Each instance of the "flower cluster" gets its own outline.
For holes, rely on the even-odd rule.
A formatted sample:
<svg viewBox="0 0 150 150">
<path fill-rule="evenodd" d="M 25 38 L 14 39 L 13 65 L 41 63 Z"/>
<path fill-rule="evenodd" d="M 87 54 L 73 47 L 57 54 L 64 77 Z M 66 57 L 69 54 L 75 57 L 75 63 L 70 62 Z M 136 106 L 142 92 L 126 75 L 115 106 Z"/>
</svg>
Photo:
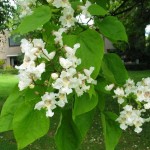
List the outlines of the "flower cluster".
<svg viewBox="0 0 150 150">
<path fill-rule="evenodd" d="M 58 106 L 63 108 L 68 101 L 66 97 L 70 94 L 74 92 L 79 96 L 84 95 L 82 94 L 90 89 L 90 85 L 98 83 L 91 77 L 92 72 L 94 71 L 94 67 L 90 67 L 89 69 L 85 69 L 81 70 L 82 72 L 77 71 L 77 66 L 81 64 L 81 59 L 76 57 L 76 50 L 80 47 L 79 43 L 75 44 L 73 48 L 63 44 L 63 33 L 67 33 L 70 28 L 74 26 L 77 21 L 75 14 L 75 10 L 72 8 L 71 3 L 67 0 L 46 0 L 50 5 L 60 10 L 62 16 L 59 17 L 60 28 L 56 31 L 53 31 L 51 34 L 55 36 L 54 41 L 57 46 L 56 46 L 64 55 L 59 57 L 59 65 L 62 70 L 59 72 L 55 72 L 51 74 L 51 78 L 53 82 L 48 85 L 54 89 L 50 92 L 46 92 L 41 98 L 42 100 L 35 105 L 35 109 L 39 110 L 43 108 L 47 109 L 46 114 L 47 117 L 51 117 L 54 115 L 53 110 Z M 28 87 L 34 88 L 36 80 L 41 79 L 41 74 L 45 71 L 46 63 L 40 60 L 48 61 L 52 60 L 55 55 L 55 52 L 51 52 L 50 55 L 45 48 L 45 43 L 40 39 L 34 39 L 31 41 L 24 39 L 21 42 L 22 52 L 25 54 L 23 64 L 15 67 L 19 70 L 19 89 L 22 90 Z M 92 4 L 87 0 L 85 6 L 80 6 L 81 14 L 85 15 L 86 17 L 90 17 L 90 13 L 88 11 L 88 7 Z M 24 6 L 25 12 L 28 6 L 35 5 L 36 0 L 32 1 L 29 0 L 25 2 L 21 1 L 20 6 Z M 23 13 L 22 16 L 29 15 L 26 13 Z M 28 10 L 29 14 L 32 13 L 32 10 Z M 63 52 L 64 49 L 64 54 Z M 37 64 L 38 61 L 38 66 Z"/>
<path fill-rule="evenodd" d="M 27 39 L 22 39 L 21 42 L 21 50 L 23 54 L 24 52 L 24 57 L 23 64 L 19 65 L 21 66 L 16 66 L 16 70 L 17 68 L 19 71 L 19 85 L 18 85 L 20 90 L 23 90 L 29 86 L 29 87 L 33 88 L 34 86 L 34 81 L 41 78 L 42 73 L 45 71 L 45 63 L 43 62 L 38 65 L 36 65 L 36 62 L 37 58 L 45 58 L 50 61 L 55 55 L 55 51 L 52 52 L 48 54 L 47 50 L 45 48 L 44 50 L 45 44 L 41 39 L 35 39 L 31 41 L 25 40 Z"/>
<path fill-rule="evenodd" d="M 36 0 L 18 0 L 16 1 L 17 7 L 18 5 L 20 9 L 20 13 L 19 17 L 22 18 L 33 13 L 32 12 L 31 6 L 35 6 L 36 4 Z"/>
<path fill-rule="evenodd" d="M 62 10 L 61 9 L 62 16 L 60 16 L 59 21 L 60 22 L 62 27 L 65 28 L 69 28 L 75 25 L 75 22 L 77 22 L 77 19 L 75 15 L 75 12 L 70 3 L 68 0 L 47 0 L 47 2 L 52 4 L 53 6 L 57 8 L 61 8 Z M 90 18 L 91 16 L 89 12 L 88 13 L 88 9 L 91 4 L 92 3 L 87 0 L 85 4 L 86 5 L 80 6 L 79 7 L 80 11 L 81 9 L 81 15 L 83 15 L 87 18 Z"/>
<path fill-rule="evenodd" d="M 129 126 L 135 126 L 135 127 L 134 131 L 138 133 L 140 133 L 142 130 L 141 126 L 142 126 L 145 121 L 144 122 L 144 118 L 141 117 L 141 113 L 146 111 L 144 109 L 140 110 L 136 109 L 133 109 L 133 106 L 129 105 L 127 105 L 123 107 L 123 111 L 120 112 L 120 116 L 115 120 L 118 121 L 120 124 L 120 128 L 124 130 Z"/>
<path fill-rule="evenodd" d="M 123 111 L 120 112 L 120 115 L 118 119 L 116 120 L 120 123 L 120 127 L 124 130 L 129 126 L 135 126 L 135 130 L 134 131 L 138 133 L 142 131 L 142 129 L 141 127 L 144 122 L 150 120 L 148 119 L 141 118 L 142 112 L 146 112 L 146 110 L 150 109 L 150 77 L 146 78 L 144 78 L 140 81 L 136 83 L 133 80 L 129 79 L 126 82 L 123 86 L 124 87 L 116 87 L 113 91 L 114 95 L 113 96 L 114 99 L 115 97 L 120 105 L 123 106 Z M 105 88 L 106 90 L 111 91 L 114 87 L 116 85 L 112 84 L 111 85 L 107 85 Z"/>
<path fill-rule="evenodd" d="M 98 83 L 92 78 L 91 77 L 92 72 L 94 71 L 94 67 L 90 67 L 90 69 L 84 69 L 83 71 L 84 73 L 77 72 L 76 67 L 81 64 L 81 59 L 77 58 L 75 55 L 76 51 L 80 46 L 80 44 L 78 43 L 76 44 L 75 44 L 73 48 L 66 46 L 64 47 L 66 54 L 66 58 L 60 57 L 59 62 L 62 68 L 63 68 L 59 76 L 58 73 L 52 73 L 51 77 L 55 81 L 52 83 L 52 87 L 58 91 L 57 93 L 51 92 L 52 93 L 48 93 L 46 92 L 42 97 L 42 101 L 38 102 L 35 106 L 35 110 L 36 109 L 40 110 L 42 108 L 46 108 L 47 110 L 46 116 L 50 116 L 49 117 L 53 116 L 54 113 L 51 111 L 56 108 L 56 105 L 63 108 L 68 101 L 66 96 L 74 92 L 79 96 L 83 95 L 83 93 L 88 91 L 90 88 L 90 84 L 94 84 Z"/>
</svg>

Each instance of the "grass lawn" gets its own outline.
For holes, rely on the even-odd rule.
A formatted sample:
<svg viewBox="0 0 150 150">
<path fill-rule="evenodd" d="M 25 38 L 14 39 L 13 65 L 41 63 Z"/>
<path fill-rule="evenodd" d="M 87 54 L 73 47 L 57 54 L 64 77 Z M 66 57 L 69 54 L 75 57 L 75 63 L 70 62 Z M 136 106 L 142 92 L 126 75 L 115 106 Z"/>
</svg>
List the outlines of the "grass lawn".
<svg viewBox="0 0 150 150">
<path fill-rule="evenodd" d="M 150 124 L 146 123 L 143 127 L 143 131 L 139 134 L 134 133 L 132 129 L 131 128 L 126 131 L 121 138 L 116 150 L 150 150 L 150 132 L 149 127 L 150 129 Z M 99 117 L 96 116 L 93 122 L 93 124 L 91 128 L 79 150 L 104 150 L 104 144 L 101 126 L 99 121 Z M 57 122 L 59 118 L 58 119 L 57 113 L 51 120 L 51 129 L 48 134 L 35 142 L 23 150 L 56 150 L 53 137 L 56 129 L 56 122 Z M 14 86 L 18 81 L 15 75 L 0 75 L 0 107 L 1 109 L 3 103 L 8 95 L 11 91 Z M 16 143 L 13 136 L 12 132 L 7 132 L 5 133 L 0 133 L 0 150 L 17 150 Z M 150 76 L 150 70 L 146 70 L 148 71 L 130 71 L 129 74 L 130 78 L 135 79 L 135 81 L 139 81 L 140 80 L 144 77 L 146 77 Z"/>
<path fill-rule="evenodd" d="M 5 74 L 0 74 L 0 97 L 7 97 L 15 85 L 16 84 L 18 83 L 17 75 Z"/>
</svg>

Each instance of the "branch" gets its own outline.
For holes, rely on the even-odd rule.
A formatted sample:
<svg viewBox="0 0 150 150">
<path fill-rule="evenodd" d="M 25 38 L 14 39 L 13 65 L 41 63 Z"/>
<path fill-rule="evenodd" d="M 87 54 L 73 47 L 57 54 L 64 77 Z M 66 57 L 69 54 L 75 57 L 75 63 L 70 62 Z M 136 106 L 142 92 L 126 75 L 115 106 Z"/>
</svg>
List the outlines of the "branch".
<svg viewBox="0 0 150 150">
<path fill-rule="evenodd" d="M 124 0 L 122 4 L 117 8 L 116 8 L 114 12 L 110 13 L 113 15 L 114 14 L 121 8 L 127 3 L 125 2 L 129 2 L 126 0 Z"/>
<path fill-rule="evenodd" d="M 139 3 L 138 2 L 136 3 L 132 6 L 124 10 L 114 14 L 111 15 L 116 16 L 126 12 L 131 11 L 134 7 L 138 5 Z"/>
</svg>

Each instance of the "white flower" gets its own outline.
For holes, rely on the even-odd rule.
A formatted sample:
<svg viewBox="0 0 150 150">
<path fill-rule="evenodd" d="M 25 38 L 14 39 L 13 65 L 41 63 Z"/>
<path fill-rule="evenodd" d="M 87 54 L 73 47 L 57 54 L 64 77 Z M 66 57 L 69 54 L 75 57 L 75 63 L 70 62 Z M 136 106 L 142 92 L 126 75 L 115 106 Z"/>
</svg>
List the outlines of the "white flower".
<svg viewBox="0 0 150 150">
<path fill-rule="evenodd" d="M 48 54 L 47 50 L 45 49 L 43 49 L 43 55 L 44 53 L 43 57 L 47 59 L 47 57 L 49 61 L 53 59 L 55 57 L 56 53 L 56 51 L 53 51 Z"/>
<path fill-rule="evenodd" d="M 86 82 L 87 80 L 87 83 L 91 83 L 96 85 L 97 83 L 97 81 L 92 78 L 91 77 L 92 72 L 93 74 L 94 68 L 95 67 L 90 67 L 89 71 L 88 69 L 84 69 L 84 72 L 87 78 Z"/>
<path fill-rule="evenodd" d="M 54 0 L 52 4 L 53 4 L 53 6 L 57 7 L 55 8 L 60 8 L 60 7 L 64 8 L 70 6 L 70 4 L 68 0 Z"/>
<path fill-rule="evenodd" d="M 53 31 L 53 33 L 52 34 L 56 36 L 54 40 L 55 42 L 55 44 L 59 44 L 62 48 L 63 45 L 62 34 L 68 30 L 65 28 L 61 28 L 57 31 Z"/>
<path fill-rule="evenodd" d="M 45 44 L 42 39 L 33 39 L 33 42 L 32 40 L 34 47 L 41 49 L 44 49 L 45 45 Z"/>
<path fill-rule="evenodd" d="M 57 104 L 56 99 L 56 94 L 51 92 L 51 93 L 46 92 L 41 98 L 42 98 L 42 101 L 41 101 L 36 104 L 34 109 L 41 110 L 41 108 L 46 108 L 47 112 L 46 110 L 46 115 L 47 117 L 51 117 L 55 114 L 54 113 L 52 110 L 56 108 L 56 102 Z"/>
<path fill-rule="evenodd" d="M 19 73 L 18 78 L 19 76 L 19 82 L 18 86 L 20 90 L 22 90 L 28 87 L 28 86 L 30 87 L 34 87 L 30 85 L 34 83 L 32 82 L 35 81 L 41 78 L 42 73 L 45 71 L 45 63 L 42 63 L 37 66 L 35 66 L 35 62 L 31 61 L 25 66 L 26 65 L 22 65 L 18 67 L 15 68 L 19 69 Z"/>
<path fill-rule="evenodd" d="M 144 105 L 145 110 L 146 109 L 150 109 L 150 102 L 145 104 Z"/>
<path fill-rule="evenodd" d="M 150 87 L 150 77 L 146 77 L 148 78 L 143 78 L 142 81 L 144 84 L 145 85 Z"/>
<path fill-rule="evenodd" d="M 31 74 L 35 74 L 35 76 L 36 80 L 41 78 L 42 73 L 45 72 L 45 63 L 41 63 L 40 65 L 36 66 L 35 70 L 31 72 Z"/>
<path fill-rule="evenodd" d="M 117 100 L 119 104 L 120 104 L 124 103 L 124 99 L 119 97 Z"/>
<path fill-rule="evenodd" d="M 124 96 L 124 92 L 123 88 L 119 88 L 119 86 L 115 91 L 114 89 L 114 93 L 115 93 L 117 97 L 123 97 Z"/>
<path fill-rule="evenodd" d="M 120 124 L 120 128 L 124 130 L 126 130 L 128 126 L 124 124 Z"/>
<path fill-rule="evenodd" d="M 66 54 L 67 57 L 70 57 L 75 55 L 76 51 L 80 46 L 79 42 L 78 44 L 77 42 L 74 46 L 74 48 L 68 47 L 70 46 L 65 46 L 64 48 L 67 53 Z"/>
<path fill-rule="evenodd" d="M 31 49 L 33 48 L 33 44 L 27 40 L 26 39 L 22 39 L 21 41 L 21 45 L 20 45 L 22 53 L 26 53 L 27 52 Z"/>
<path fill-rule="evenodd" d="M 105 90 L 110 91 L 112 90 L 115 85 L 113 84 L 109 84 L 111 85 L 107 85 L 105 88 Z"/>
<path fill-rule="evenodd" d="M 48 58 L 51 59 L 53 59 L 55 57 L 56 53 L 54 50 L 53 52 L 51 52 L 48 54 Z"/>
<path fill-rule="evenodd" d="M 28 74 L 25 72 L 21 72 L 18 76 L 20 80 L 18 86 L 20 91 L 24 90 L 26 88 L 31 85 L 33 81 L 32 80 L 31 78 L 28 78 Z"/>
<path fill-rule="evenodd" d="M 133 130 L 137 133 L 140 133 L 142 130 L 142 128 L 138 127 L 137 127 Z"/>
<path fill-rule="evenodd" d="M 47 59 L 49 61 L 53 59 L 56 53 L 55 51 L 54 51 L 50 53 L 48 53 L 48 52 L 45 48 L 44 50 L 45 44 L 42 39 L 33 39 L 33 41 L 31 42 L 25 39 L 22 39 L 21 44 L 21 49 L 24 54 L 25 52 L 24 61 L 25 62 L 30 61 L 34 61 L 38 58 L 42 58 L 40 57 Z"/>
<path fill-rule="evenodd" d="M 72 62 L 67 59 L 60 57 L 59 60 L 60 65 L 65 69 L 66 69 L 72 66 Z"/>
<path fill-rule="evenodd" d="M 71 7 L 67 7 L 63 9 L 62 13 L 63 15 L 59 18 L 59 22 L 60 21 L 62 26 L 65 27 L 69 28 L 75 25 L 76 19 L 74 16 L 74 9 L 70 6 Z"/>
<path fill-rule="evenodd" d="M 61 107 L 64 107 L 66 103 L 68 103 L 66 94 L 62 93 L 58 93 L 57 97 L 59 100 L 58 102 L 57 100 L 57 105 Z"/>
<path fill-rule="evenodd" d="M 91 16 L 91 15 L 88 11 L 89 6 L 91 6 L 91 2 L 90 2 L 87 0 L 85 6 L 80 6 L 81 11 L 82 9 L 82 14 L 86 16 L 88 18 L 92 17 Z"/>
</svg>

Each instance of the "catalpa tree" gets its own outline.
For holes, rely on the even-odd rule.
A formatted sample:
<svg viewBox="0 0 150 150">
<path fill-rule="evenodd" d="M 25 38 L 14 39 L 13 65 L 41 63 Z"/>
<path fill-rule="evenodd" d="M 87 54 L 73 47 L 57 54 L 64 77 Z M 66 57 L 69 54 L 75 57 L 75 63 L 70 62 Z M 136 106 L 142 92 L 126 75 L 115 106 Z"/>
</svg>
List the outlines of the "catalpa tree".
<svg viewBox="0 0 150 150">
<path fill-rule="evenodd" d="M 21 21 L 19 25 L 13 32 L 13 34 L 19 34 L 25 37 L 21 41 L 21 50 L 24 55 L 24 59 L 22 64 L 16 67 L 19 73 L 19 82 L 12 93 L 8 98 L 3 106 L 0 118 L 0 133 L 12 129 L 18 145 L 18 149 L 22 149 L 37 139 L 45 135 L 49 130 L 51 118 L 59 112 L 60 116 L 60 120 L 54 139 L 58 150 L 76 150 L 82 142 L 91 126 L 96 111 L 98 111 L 101 117 L 106 150 L 114 150 L 121 136 L 121 131 L 126 129 L 131 126 L 139 134 L 142 130 L 142 126 L 145 122 L 149 122 L 150 118 L 144 117 L 144 113 L 150 108 L 150 78 L 146 78 L 137 83 L 130 79 L 121 59 L 115 54 L 104 53 L 104 36 L 113 42 L 118 41 L 128 41 L 124 26 L 116 17 L 110 16 L 107 7 L 107 1 L 100 2 L 99 0 L 91 1 L 86 0 L 80 1 L 76 0 L 72 1 L 66 0 L 49 0 L 45 1 L 27 0 L 25 1 L 17 1 L 17 7 L 20 12 L 19 17 Z M 119 112 L 118 114 L 108 110 L 106 101 L 112 101 L 117 102 L 116 106 Z"/>
</svg>

